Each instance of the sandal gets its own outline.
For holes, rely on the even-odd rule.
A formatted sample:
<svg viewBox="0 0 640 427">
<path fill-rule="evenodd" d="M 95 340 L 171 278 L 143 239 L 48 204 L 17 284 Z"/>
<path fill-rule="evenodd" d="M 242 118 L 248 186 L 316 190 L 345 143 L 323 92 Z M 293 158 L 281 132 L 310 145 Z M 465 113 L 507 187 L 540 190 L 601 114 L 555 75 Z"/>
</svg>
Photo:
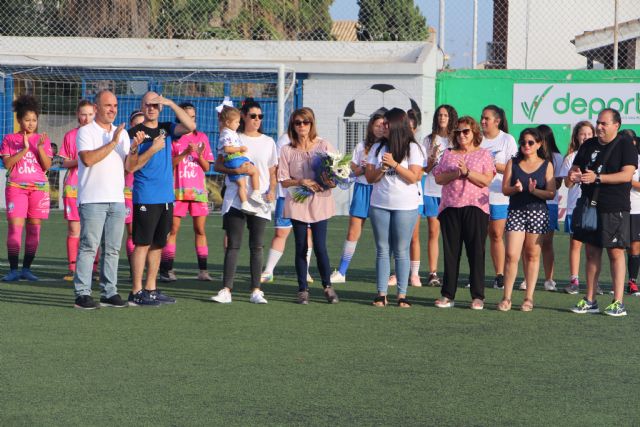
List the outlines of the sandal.
<svg viewBox="0 0 640 427">
<path fill-rule="evenodd" d="M 381 296 L 379 295 L 374 298 L 372 305 L 376 307 L 385 307 L 388 305 L 388 301 L 386 296 Z"/>
<path fill-rule="evenodd" d="M 398 307 L 403 308 L 409 308 L 412 306 L 410 302 L 409 302 L 407 298 L 399 298 L 397 301 L 397 303 Z"/>
<path fill-rule="evenodd" d="M 511 304 L 512 306 L 511 300 L 503 298 L 497 306 L 497 310 L 500 311 L 505 312 L 511 310 Z"/>
<path fill-rule="evenodd" d="M 532 311 L 534 307 L 533 302 L 533 301 L 527 298 L 525 298 L 521 306 L 521 308 L 520 310 L 524 312 L 528 312 Z"/>
</svg>

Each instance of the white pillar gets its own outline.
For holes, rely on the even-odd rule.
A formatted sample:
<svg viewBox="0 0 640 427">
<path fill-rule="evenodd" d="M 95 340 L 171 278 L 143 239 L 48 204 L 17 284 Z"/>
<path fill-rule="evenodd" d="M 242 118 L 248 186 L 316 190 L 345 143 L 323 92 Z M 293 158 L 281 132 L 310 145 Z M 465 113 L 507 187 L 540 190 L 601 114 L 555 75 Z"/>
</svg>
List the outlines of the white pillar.
<svg viewBox="0 0 640 427">
<path fill-rule="evenodd" d="M 282 63 L 278 68 L 278 85 L 277 94 L 278 104 L 277 127 L 277 136 L 280 137 L 284 133 L 285 111 L 285 84 L 286 86 L 285 77 L 285 67 Z"/>
</svg>

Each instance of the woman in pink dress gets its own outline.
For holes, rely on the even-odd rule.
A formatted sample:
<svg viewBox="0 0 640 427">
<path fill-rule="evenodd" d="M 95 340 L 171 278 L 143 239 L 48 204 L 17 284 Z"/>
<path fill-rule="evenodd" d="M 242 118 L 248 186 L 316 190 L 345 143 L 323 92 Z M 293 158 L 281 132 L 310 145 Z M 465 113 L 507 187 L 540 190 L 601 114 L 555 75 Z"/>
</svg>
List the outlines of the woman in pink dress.
<svg viewBox="0 0 640 427">
<path fill-rule="evenodd" d="M 39 245 L 41 220 L 48 218 L 50 205 L 49 184 L 46 172 L 50 167 L 53 155 L 50 140 L 45 133 L 37 134 L 40 108 L 35 98 L 28 95 L 22 95 L 13 102 L 13 108 L 20 128 L 19 132 L 4 136 L 0 151 L 8 175 L 5 192 L 6 200 L 6 212 L 8 224 L 7 245 L 10 272 L 3 277 L 3 281 L 15 281 L 21 279 L 37 282 L 38 277 L 33 274 L 30 269 Z M 18 271 L 18 262 L 23 230 L 26 221 L 25 251 L 22 272 Z"/>
<path fill-rule="evenodd" d="M 336 184 L 327 180 L 321 183 L 317 182 L 312 164 L 317 154 L 336 151 L 330 143 L 318 137 L 313 111 L 307 107 L 293 111 L 289 121 L 288 132 L 291 143 L 281 148 L 278 170 L 278 180 L 285 189 L 292 187 L 303 186 L 312 191 L 311 195 L 302 202 L 294 201 L 289 191 L 286 191 L 284 213 L 284 217 L 291 219 L 295 241 L 295 265 L 298 283 L 297 303 L 308 304 L 309 298 L 307 275 L 307 228 L 311 228 L 314 250 L 325 296 L 328 302 L 333 304 L 338 303 L 338 297 L 330 282 L 331 269 L 326 244 L 328 219 L 335 215 L 335 205 L 331 188 Z"/>
</svg>

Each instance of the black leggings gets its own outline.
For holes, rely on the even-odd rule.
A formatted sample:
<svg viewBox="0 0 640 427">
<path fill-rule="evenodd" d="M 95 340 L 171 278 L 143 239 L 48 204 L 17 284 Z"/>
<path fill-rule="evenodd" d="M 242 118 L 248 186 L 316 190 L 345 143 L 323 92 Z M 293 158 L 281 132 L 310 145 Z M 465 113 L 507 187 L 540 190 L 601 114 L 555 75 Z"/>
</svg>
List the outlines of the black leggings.
<svg viewBox="0 0 640 427">
<path fill-rule="evenodd" d="M 308 289 L 307 276 L 307 267 L 306 255 L 308 247 L 307 242 L 307 230 L 310 226 L 312 234 L 313 246 L 323 287 L 325 288 L 331 286 L 330 279 L 331 272 L 329 259 L 326 247 L 327 229 L 328 220 L 325 220 L 313 223 L 307 223 L 291 219 L 295 241 L 295 265 L 298 283 L 300 292 Z"/>
<path fill-rule="evenodd" d="M 226 232 L 227 240 L 227 246 L 225 251 L 223 271 L 223 286 L 232 289 L 237 266 L 238 256 L 239 250 L 241 246 L 245 222 L 249 233 L 250 262 L 251 284 L 251 289 L 260 289 L 260 281 L 263 258 L 264 234 L 265 228 L 268 220 L 257 216 L 250 215 L 246 215 L 238 209 L 232 208 L 223 216 L 223 227 Z"/>
</svg>

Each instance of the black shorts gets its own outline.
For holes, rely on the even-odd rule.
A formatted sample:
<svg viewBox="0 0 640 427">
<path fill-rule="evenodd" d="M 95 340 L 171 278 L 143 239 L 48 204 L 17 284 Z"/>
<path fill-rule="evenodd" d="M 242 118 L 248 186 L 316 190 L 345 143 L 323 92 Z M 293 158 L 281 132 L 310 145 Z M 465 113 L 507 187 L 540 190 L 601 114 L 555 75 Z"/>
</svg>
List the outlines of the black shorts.
<svg viewBox="0 0 640 427">
<path fill-rule="evenodd" d="M 631 214 L 630 217 L 630 240 L 631 242 L 640 241 L 640 214 Z"/>
<path fill-rule="evenodd" d="M 153 245 L 159 247 L 165 247 L 168 236 L 171 230 L 173 217 L 173 203 L 163 203 L 161 204 L 133 204 L 133 231 L 132 235 L 134 244 L 144 246 Z"/>
<path fill-rule="evenodd" d="M 631 233 L 630 216 L 629 212 L 624 211 L 622 212 L 610 212 L 604 213 L 598 212 L 598 223 L 597 230 L 593 231 L 587 231 L 576 229 L 573 235 L 574 239 L 590 245 L 602 248 L 626 248 L 630 246 L 631 238 Z"/>
</svg>

